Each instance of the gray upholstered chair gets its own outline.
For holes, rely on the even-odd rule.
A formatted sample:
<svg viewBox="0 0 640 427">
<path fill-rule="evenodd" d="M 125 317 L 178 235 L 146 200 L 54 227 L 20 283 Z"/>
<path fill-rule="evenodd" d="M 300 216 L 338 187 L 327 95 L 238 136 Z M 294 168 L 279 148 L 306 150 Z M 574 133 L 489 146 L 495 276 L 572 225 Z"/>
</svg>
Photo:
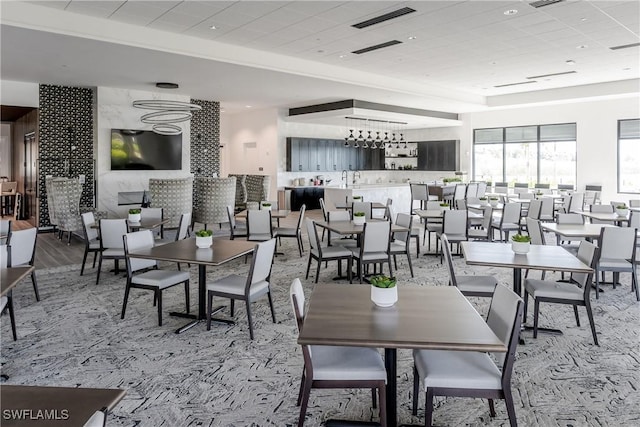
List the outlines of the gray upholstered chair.
<svg viewBox="0 0 640 427">
<path fill-rule="evenodd" d="M 15 342 L 17 339 L 17 335 L 15 321 L 14 308 L 13 303 L 12 290 L 8 290 L 10 291 L 4 296 L 0 297 L 0 315 L 7 309 L 9 313 L 13 338 Z M 4 269 L 8 264 L 8 245 L 0 245 L 0 267 Z"/>
<path fill-rule="evenodd" d="M 590 303 L 590 290 L 592 286 L 592 279 L 593 273 L 572 273 L 569 282 L 556 282 L 532 279 L 526 279 L 524 285 L 524 319 L 527 315 L 528 298 L 530 294 L 534 300 L 534 316 L 533 337 L 537 339 L 539 312 L 539 304 L 543 302 L 561 304 L 568 304 L 573 306 L 576 321 L 578 326 L 580 326 L 579 317 L 577 307 L 583 305 L 586 309 L 590 324 L 594 343 L 598 345 L 595 325 Z M 592 243 L 586 241 L 582 241 L 578 249 L 577 258 L 594 269 L 598 258 L 598 247 Z"/>
<path fill-rule="evenodd" d="M 467 296 L 484 297 L 492 297 L 496 286 L 499 284 L 496 278 L 492 276 L 472 275 L 456 275 L 447 237 L 444 233 L 440 238 L 442 243 L 443 255 L 449 274 L 449 285 L 457 287 L 463 295 Z"/>
<path fill-rule="evenodd" d="M 492 241 L 492 233 L 491 225 L 493 210 L 492 206 L 484 206 L 483 208 L 482 221 L 478 225 L 478 227 L 473 227 L 468 229 L 467 234 L 468 239 L 473 240 L 483 240 Z"/>
<path fill-rule="evenodd" d="M 365 216 L 365 219 L 368 220 L 372 219 L 372 203 L 370 202 L 353 202 L 352 204 L 351 215 L 353 216 L 354 213 L 359 212 L 364 212 Z"/>
<path fill-rule="evenodd" d="M 228 223 L 227 206 L 231 206 L 235 203 L 236 181 L 236 177 L 223 178 L 197 177 L 195 181 L 198 204 L 194 211 L 194 222 L 201 223 L 206 226 L 210 224 L 221 224 Z"/>
<path fill-rule="evenodd" d="M 265 200 L 269 200 L 270 186 L 270 181 L 271 177 L 267 175 L 247 175 L 245 179 L 246 195 L 246 202 L 259 202 Z"/>
<path fill-rule="evenodd" d="M 301 226 L 304 219 L 306 209 L 306 205 L 304 203 L 301 207 L 298 220 L 295 228 L 291 227 L 279 227 L 275 228 L 274 232 L 274 236 L 281 242 L 281 238 L 295 238 L 297 241 L 300 257 L 304 256 L 303 255 L 302 231 Z"/>
<path fill-rule="evenodd" d="M 83 226 L 83 231 L 85 247 L 80 275 L 83 275 L 87 257 L 89 253 L 93 253 L 94 256 L 92 268 L 95 268 L 95 266 L 97 255 L 100 251 L 100 243 L 98 237 L 99 232 L 95 220 L 94 212 L 87 212 L 82 214 L 81 213 L 81 218 Z"/>
<path fill-rule="evenodd" d="M 495 416 L 493 399 L 504 399 L 511 427 L 517 426 L 517 422 L 511 389 L 511 378 L 519 336 L 523 310 L 523 300 L 507 287 L 499 285 L 495 289 L 487 318 L 487 324 L 507 348 L 507 352 L 494 354 L 497 363 L 486 352 L 430 350 L 414 350 L 413 391 L 412 414 L 417 415 L 419 391 L 422 386 L 426 394 L 425 426 L 432 426 L 433 410 L 433 400 L 435 396 L 477 397 L 488 398 L 491 418 Z"/>
<path fill-rule="evenodd" d="M 315 283 L 318 283 L 320 272 L 322 262 L 334 261 L 338 261 L 338 274 L 342 277 L 342 260 L 347 260 L 347 265 L 348 277 L 351 282 L 352 266 L 352 251 L 338 244 L 324 247 L 321 244 L 321 240 L 318 236 L 315 224 L 312 220 L 308 219 L 305 222 L 310 245 L 309 256 L 305 278 L 308 280 L 312 259 L 317 260 L 317 268 L 316 272 Z"/>
<path fill-rule="evenodd" d="M 249 210 L 247 213 L 247 240 L 252 241 L 266 241 L 273 238 L 273 229 L 270 210 Z"/>
<path fill-rule="evenodd" d="M 275 238 L 258 244 L 254 251 L 252 263 L 249 271 L 248 276 L 230 275 L 207 284 L 207 330 L 210 330 L 212 305 L 214 296 L 231 299 L 230 316 L 234 316 L 235 301 L 236 299 L 245 301 L 250 335 L 250 339 L 254 339 L 251 303 L 266 295 L 268 299 L 272 317 L 273 323 L 277 323 L 271 294 L 270 283 L 270 279 L 276 243 Z"/>
<path fill-rule="evenodd" d="M 364 268 L 369 264 L 380 264 L 382 273 L 382 265 L 387 262 L 389 266 L 389 276 L 393 277 L 393 270 L 391 261 L 390 246 L 390 239 L 391 221 L 377 221 L 375 222 L 365 222 L 363 229 L 360 247 L 351 249 L 352 255 L 357 264 L 358 275 L 360 283 L 363 283 Z"/>
<path fill-rule="evenodd" d="M 227 213 L 229 221 L 230 227 L 230 239 L 233 240 L 237 237 L 247 237 L 247 232 L 246 223 L 240 224 L 236 221 L 233 206 L 227 206 Z"/>
<path fill-rule="evenodd" d="M 113 259 L 115 266 L 115 273 L 119 274 L 119 259 L 125 259 L 123 237 L 128 231 L 126 219 L 101 219 L 99 222 L 99 234 L 100 248 L 96 282 L 96 286 L 99 282 L 103 259 Z"/>
<path fill-rule="evenodd" d="M 131 252 L 152 248 L 155 241 L 152 230 L 143 230 L 137 232 L 129 233 L 124 235 L 123 242 L 127 268 L 127 280 L 121 315 L 121 319 L 124 319 L 130 290 L 132 288 L 151 290 L 154 292 L 154 300 L 157 304 L 158 325 L 162 327 L 162 291 L 179 284 L 184 283 L 185 292 L 186 312 L 189 313 L 189 286 L 190 276 L 189 272 L 158 269 L 158 262 L 154 260 L 135 258 L 130 256 Z M 135 274 L 143 269 L 143 272 Z"/>
<path fill-rule="evenodd" d="M 56 225 L 61 235 L 66 231 L 68 234 L 68 244 L 70 241 L 72 233 L 81 230 L 83 227 L 80 215 L 80 200 L 82 192 L 82 186 L 77 179 L 55 179 L 50 181 L 49 195 L 52 201 L 52 206 L 49 206 L 50 211 L 53 210 Z"/>
<path fill-rule="evenodd" d="M 380 409 L 380 423 L 382 427 L 386 427 L 386 371 L 384 362 L 381 355 L 377 349 L 364 347 L 332 346 L 302 346 L 304 366 L 297 403 L 300 408 L 298 427 L 303 427 L 311 388 L 363 388 L 372 389 L 373 407 L 376 408 L 376 389 L 379 395 Z M 299 333 L 303 326 L 305 313 L 305 298 L 300 279 L 294 279 L 290 287 L 290 297 Z"/>
<path fill-rule="evenodd" d="M 157 208 L 141 208 L 141 220 L 147 220 L 161 222 L 165 217 L 163 208 Z M 153 230 L 155 238 L 164 239 L 164 226 L 162 223 L 160 226 Z"/>
<path fill-rule="evenodd" d="M 390 253 L 393 257 L 395 270 L 398 271 L 397 262 L 397 255 L 406 255 L 407 257 L 410 272 L 412 279 L 414 276 L 411 260 L 410 249 L 410 243 L 413 218 L 411 214 L 399 213 L 396 216 L 396 225 L 404 227 L 408 229 L 408 231 L 402 231 L 393 233 L 393 239 L 390 243 Z"/>
<path fill-rule="evenodd" d="M 620 272 L 626 272 L 631 273 L 631 290 L 635 292 L 637 301 L 640 301 L 640 291 L 637 277 L 636 252 L 636 241 L 637 229 L 629 227 L 608 227 L 602 228 L 598 242 L 600 249 L 599 258 L 595 267 L 596 273 L 596 298 L 598 298 L 600 281 L 597 273 L 608 271 L 613 272 L 613 284 L 614 290 L 619 278 Z"/>
<path fill-rule="evenodd" d="M 460 243 L 468 240 L 468 235 L 467 210 L 445 210 L 443 217 L 443 226 L 442 231 L 436 233 L 440 239 L 443 235 L 447 237 L 449 244 L 458 244 L 458 254 Z M 442 252 L 441 255 L 441 263 L 442 261 Z"/>
<path fill-rule="evenodd" d="M 236 179 L 235 207 L 235 210 L 242 210 L 247 208 L 246 204 L 247 200 L 246 175 L 242 174 L 228 174 L 228 177 L 235 177 Z"/>
<path fill-rule="evenodd" d="M 170 220 L 164 227 L 166 229 L 174 229 L 178 227 L 181 215 L 186 212 L 192 212 L 193 206 L 193 177 L 186 177 L 184 178 L 174 178 L 170 179 L 154 178 L 149 178 L 149 190 L 151 201 L 151 207 L 156 208 L 162 208 L 164 217 Z"/>
<path fill-rule="evenodd" d="M 512 232 L 516 233 L 520 230 L 521 212 L 521 203 L 506 203 L 503 207 L 502 216 L 498 219 L 493 221 L 491 226 L 493 230 L 498 230 L 500 233 L 500 240 L 507 242 L 509 241 L 509 233 Z"/>
<path fill-rule="evenodd" d="M 21 230 L 15 230 L 11 232 L 9 239 L 7 262 L 8 267 L 34 266 L 37 236 L 37 228 L 32 228 Z M 31 278 L 35 295 L 37 301 L 40 301 L 39 292 L 36 279 L 35 268 L 31 273 Z"/>
</svg>

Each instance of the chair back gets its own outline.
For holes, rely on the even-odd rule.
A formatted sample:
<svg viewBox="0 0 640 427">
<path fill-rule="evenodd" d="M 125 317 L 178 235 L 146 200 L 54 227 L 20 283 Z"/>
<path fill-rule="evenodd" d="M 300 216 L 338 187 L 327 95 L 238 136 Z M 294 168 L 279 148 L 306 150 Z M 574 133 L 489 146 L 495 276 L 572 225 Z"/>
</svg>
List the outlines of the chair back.
<svg viewBox="0 0 640 427">
<path fill-rule="evenodd" d="M 349 221 L 351 220 L 351 216 L 349 212 L 345 210 L 339 210 L 335 211 L 328 211 L 328 221 Z"/>
<path fill-rule="evenodd" d="M 260 235 L 264 235 L 273 236 L 272 228 L 271 211 L 269 210 L 248 210 L 247 213 L 247 230 L 248 240 L 252 240 L 252 236 Z"/>
<path fill-rule="evenodd" d="M 157 267 L 157 261 L 153 260 L 137 258 L 133 258 L 128 255 L 132 252 L 152 248 L 154 245 L 154 238 L 152 230 L 142 230 L 136 232 L 128 233 L 123 236 L 123 244 L 127 267 L 127 272 L 130 278 L 134 272 L 148 268 Z"/>
<path fill-rule="evenodd" d="M 163 208 L 141 208 L 141 219 L 155 221 L 161 221 L 163 218 Z"/>
<path fill-rule="evenodd" d="M 230 205 L 235 207 L 236 177 L 221 178 L 207 177 L 197 177 L 195 180 L 195 196 L 197 204 L 193 210 L 193 215 L 195 222 L 205 224 L 226 223 L 228 219 L 227 216 L 226 207 Z"/>
<path fill-rule="evenodd" d="M 581 192 L 574 192 L 571 196 L 569 204 L 569 207 L 567 211 L 569 213 L 583 211 L 584 197 L 585 194 Z"/>
<path fill-rule="evenodd" d="M 290 287 L 290 299 L 292 306 L 293 311 L 296 321 L 298 332 L 300 332 L 303 324 L 305 312 L 305 297 L 302 285 L 300 279 L 296 277 L 293 281 Z"/>
<path fill-rule="evenodd" d="M 539 199 L 537 200 L 531 200 L 531 202 L 529 202 L 529 205 L 527 214 L 527 218 L 535 219 L 539 219 L 540 217 L 543 201 Z"/>
<path fill-rule="evenodd" d="M 509 223 L 517 224 L 520 222 L 521 210 L 521 203 L 505 203 L 503 209 L 503 213 L 501 221 L 502 224 Z"/>
<path fill-rule="evenodd" d="M 266 241 L 259 243 L 254 250 L 253 259 L 247 279 L 247 283 L 245 289 L 245 295 L 249 295 L 250 287 L 255 284 L 269 281 L 272 268 L 276 245 L 276 239 L 271 239 Z"/>
<path fill-rule="evenodd" d="M 386 207 L 385 219 L 388 221 L 394 222 L 395 219 L 397 215 L 392 205 L 390 204 L 389 203 Z"/>
<path fill-rule="evenodd" d="M 494 192 L 496 193 L 507 194 L 508 192 L 508 183 L 504 182 L 497 182 L 495 183 Z"/>
<path fill-rule="evenodd" d="M 574 213 L 559 213 L 557 217 L 557 224 L 584 224 L 584 218 L 582 215 Z"/>
<path fill-rule="evenodd" d="M 449 275 L 450 280 L 449 281 L 449 285 L 457 287 L 457 282 L 456 280 L 454 268 L 452 256 L 449 247 L 449 242 L 445 234 L 442 234 L 440 237 L 443 255 L 445 262 Z"/>
<path fill-rule="evenodd" d="M 469 183 L 467 186 L 465 198 L 473 197 L 473 198 L 477 197 L 478 189 L 478 183 Z"/>
<path fill-rule="evenodd" d="M 634 208 L 640 207 L 640 199 L 630 199 L 629 202 L 629 207 Z"/>
<path fill-rule="evenodd" d="M 466 184 L 456 184 L 454 191 L 453 198 L 455 200 L 464 199 L 466 194 L 466 188 L 467 188 Z"/>
<path fill-rule="evenodd" d="M 394 232 L 394 239 L 403 242 L 408 249 L 410 242 L 411 232 L 413 216 L 405 213 L 397 213 L 396 220 L 395 224 L 399 226 L 407 228 L 407 231 Z"/>
<path fill-rule="evenodd" d="M 95 217 L 93 212 L 87 212 L 82 214 L 81 215 L 81 219 L 83 224 L 83 228 L 85 239 L 85 244 L 92 240 L 98 239 L 98 228 L 91 227 L 95 225 Z"/>
<path fill-rule="evenodd" d="M 535 198 L 535 194 L 533 193 L 527 192 L 523 192 L 519 194 L 519 198 L 523 200 L 532 200 Z"/>
<path fill-rule="evenodd" d="M 170 220 L 165 226 L 169 228 L 174 228 L 179 226 L 178 222 L 181 214 L 185 212 L 191 212 L 195 202 L 196 206 L 200 202 L 197 194 L 195 200 L 193 198 L 194 194 L 193 187 L 194 177 L 186 177 L 184 178 L 149 178 L 149 190 L 148 194 L 151 200 L 151 206 L 158 208 L 163 208 L 163 215 Z"/>
<path fill-rule="evenodd" d="M 227 214 L 229 221 L 231 230 L 236 228 L 236 222 L 234 212 L 234 208 L 231 206 L 227 206 Z"/>
<path fill-rule="evenodd" d="M 453 235 L 467 235 L 467 210 L 444 210 L 443 227 L 443 233 Z"/>
<path fill-rule="evenodd" d="M 574 185 L 570 184 L 558 184 L 557 189 L 560 191 L 569 191 L 574 190 Z"/>
<path fill-rule="evenodd" d="M 320 198 L 319 201 L 322 212 L 322 214 L 325 222 L 329 220 L 328 216 L 328 212 L 323 198 Z"/>
<path fill-rule="evenodd" d="M 4 244 L 0 246 L 0 268 L 4 269 L 8 267 L 9 265 L 9 260 L 8 262 L 9 254 L 9 250 L 8 245 Z"/>
<path fill-rule="evenodd" d="M 598 242 L 600 249 L 600 258 L 610 260 L 634 260 L 636 247 L 636 229 L 628 227 L 602 227 Z"/>
<path fill-rule="evenodd" d="M 378 221 L 374 222 L 368 222 L 364 223 L 361 253 L 378 252 L 388 252 L 390 240 L 391 223 L 388 221 Z"/>
<path fill-rule="evenodd" d="M 467 200 L 463 199 L 456 199 L 458 200 L 454 200 L 454 208 L 458 210 L 466 210 L 467 208 Z"/>
<path fill-rule="evenodd" d="M 539 218 L 552 219 L 553 217 L 554 199 L 550 197 L 544 197 L 541 199 L 541 205 L 540 209 Z"/>
<path fill-rule="evenodd" d="M 629 222 L 629 227 L 632 228 L 640 229 L 640 212 L 631 211 L 630 213 Z M 640 238 L 639 240 L 639 245 L 640 243 Z"/>
<path fill-rule="evenodd" d="M 372 203 L 370 202 L 353 202 L 352 205 L 352 214 L 358 212 L 364 212 L 365 214 L 365 219 L 369 221 L 372 217 Z"/>
<path fill-rule="evenodd" d="M 124 249 L 122 236 L 124 236 L 128 231 L 126 221 L 125 219 L 101 219 L 99 222 L 99 232 L 101 248 L 104 249 Z"/>
<path fill-rule="evenodd" d="M 488 235 L 490 232 L 493 210 L 494 209 L 490 206 L 485 206 L 484 209 L 483 213 L 482 228 L 486 230 Z"/>
<path fill-rule="evenodd" d="M 494 353 L 494 357 L 499 361 L 502 368 L 502 373 L 503 383 L 505 378 L 509 379 L 510 377 L 516 349 L 518 342 L 523 312 L 523 300 L 516 294 L 505 286 L 499 285 L 496 286 L 487 317 L 487 323 L 494 333 L 507 347 L 507 353 Z"/>
<path fill-rule="evenodd" d="M 304 220 L 304 218 L 306 210 L 306 206 L 307 205 L 303 204 L 300 209 L 300 212 L 299 217 L 297 223 L 296 230 L 299 232 L 297 233 L 301 232 L 301 226 Z"/>
<path fill-rule="evenodd" d="M 531 244 L 538 245 L 543 245 L 545 244 L 543 232 L 541 226 L 540 221 L 532 218 L 527 217 L 526 220 L 527 230 L 529 235 L 531 239 Z"/>
<path fill-rule="evenodd" d="M 541 183 L 536 183 L 535 186 L 536 189 L 548 189 L 550 188 L 550 184 L 546 183 L 547 184 Z"/>
<path fill-rule="evenodd" d="M 484 197 L 487 189 L 487 183 L 485 182 L 479 182 L 476 196 L 478 198 Z"/>
<path fill-rule="evenodd" d="M 589 266 L 593 269 L 595 269 L 599 256 L 598 252 L 599 250 L 598 246 L 590 242 L 585 240 L 581 241 L 578 249 L 577 258 L 585 264 Z M 590 292 L 593 273 L 574 273 L 571 274 L 571 281 L 578 284 L 582 288 L 587 299 Z"/>
<path fill-rule="evenodd" d="M 321 244 L 317 232 L 316 226 L 314 221 L 310 219 L 306 219 L 305 224 L 307 231 L 307 233 L 311 250 L 320 250 Z"/>
<path fill-rule="evenodd" d="M 422 208 L 422 202 L 428 200 L 428 188 L 427 184 L 411 183 L 410 182 L 411 202 L 411 212 L 413 212 L 414 206 L 414 201 L 419 201 Z"/>
<path fill-rule="evenodd" d="M 9 241 L 9 248 L 8 267 L 24 265 L 33 265 L 36 247 L 37 228 L 28 228 L 30 229 L 12 231 Z"/>
<path fill-rule="evenodd" d="M 182 214 L 181 213 L 178 231 L 176 234 L 176 241 L 184 239 L 188 236 L 189 232 L 189 228 L 191 224 L 191 220 L 192 214 L 191 212 L 186 212 Z"/>
<path fill-rule="evenodd" d="M 613 213 L 614 209 L 613 205 L 609 204 L 594 204 L 590 205 L 590 212 L 595 213 Z"/>
</svg>

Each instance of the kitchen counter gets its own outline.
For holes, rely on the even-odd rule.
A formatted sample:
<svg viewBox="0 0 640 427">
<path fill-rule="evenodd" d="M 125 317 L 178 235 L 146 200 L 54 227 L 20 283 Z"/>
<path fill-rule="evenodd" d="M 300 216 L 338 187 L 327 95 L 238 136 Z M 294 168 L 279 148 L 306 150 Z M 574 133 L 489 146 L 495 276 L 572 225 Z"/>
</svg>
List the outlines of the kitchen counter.
<svg viewBox="0 0 640 427">
<path fill-rule="evenodd" d="M 384 204 L 388 198 L 392 199 L 392 205 L 395 212 L 409 212 L 411 200 L 410 186 L 406 183 L 388 183 L 384 184 L 357 184 L 346 188 L 330 187 L 325 188 L 324 193 L 324 199 L 328 210 L 334 210 L 337 203 L 343 204 L 346 198 L 355 195 L 362 196 L 364 202 L 379 202 Z"/>
</svg>

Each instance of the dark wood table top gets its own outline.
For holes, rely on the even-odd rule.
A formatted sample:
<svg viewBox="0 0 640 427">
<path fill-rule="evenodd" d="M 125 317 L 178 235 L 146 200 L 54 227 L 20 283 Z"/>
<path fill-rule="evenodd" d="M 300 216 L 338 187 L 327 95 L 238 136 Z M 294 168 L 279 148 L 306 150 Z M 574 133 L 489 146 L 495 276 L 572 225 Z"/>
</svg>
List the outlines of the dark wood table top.
<svg viewBox="0 0 640 427">
<path fill-rule="evenodd" d="M 439 287 L 404 285 L 398 284 L 398 301 L 393 307 L 381 308 L 374 305 L 370 298 L 370 285 L 343 285 L 331 283 L 316 285 L 310 299 L 309 307 L 298 340 L 298 344 L 323 345 L 361 346 L 380 348 L 402 348 L 505 352 L 506 348 L 464 296 L 454 287 Z"/>
<path fill-rule="evenodd" d="M 382 203 L 378 202 L 373 202 L 371 203 L 372 209 L 386 209 L 386 205 Z M 352 204 L 338 203 L 335 204 L 336 209 L 350 209 L 352 208 Z"/>
<path fill-rule="evenodd" d="M 541 223 L 542 228 L 547 231 L 549 231 L 561 236 L 569 238 L 598 238 L 602 229 L 606 227 L 616 227 L 611 224 L 568 224 L 546 223 Z"/>
<path fill-rule="evenodd" d="M 26 267 L 19 267 L 5 268 L 1 269 L 0 276 L 0 283 L 1 291 L 0 296 L 3 296 L 7 293 L 34 270 L 34 266 L 30 266 Z"/>
<path fill-rule="evenodd" d="M 364 225 L 357 225 L 350 221 L 318 221 L 314 223 L 320 227 L 325 228 L 330 231 L 343 235 L 358 234 L 363 234 Z M 408 228 L 404 227 L 395 224 L 391 224 L 391 232 L 397 232 L 408 231 Z M 383 220 L 371 219 L 366 222 L 374 222 L 381 221 Z"/>
<path fill-rule="evenodd" d="M 158 260 L 174 262 L 182 262 L 218 266 L 243 255 L 250 253 L 254 250 L 256 243 L 242 240 L 230 240 L 223 238 L 214 238 L 211 248 L 200 249 L 196 247 L 195 238 L 189 238 L 153 247 L 153 248 L 137 251 L 130 253 L 132 257 Z"/>
<path fill-rule="evenodd" d="M 142 218 L 140 222 L 134 222 L 127 220 L 127 223 L 130 229 L 151 229 L 159 227 L 170 222 L 170 218 L 159 219 L 161 218 L 146 219 Z"/>
<path fill-rule="evenodd" d="M 290 210 L 271 210 L 271 217 L 274 218 L 285 218 L 290 214 Z M 242 210 L 235 215 L 236 218 L 247 218 L 247 210 Z"/>
<path fill-rule="evenodd" d="M 537 270 L 553 270 L 570 272 L 587 273 L 592 272 L 591 268 L 562 247 L 549 245 L 531 245 L 529 254 L 517 254 L 512 251 L 510 243 L 469 241 L 461 243 L 463 254 L 468 265 L 476 265 L 530 269 Z"/>
<path fill-rule="evenodd" d="M 47 426 L 52 427 L 58 426 L 63 427 L 82 427 L 95 412 L 105 407 L 111 411 L 126 394 L 126 390 L 114 389 L 57 387 L 10 385 L 0 385 L 0 395 L 2 403 L 2 426 L 39 427 Z M 53 411 L 54 419 L 36 419 L 38 411 Z M 5 411 L 14 411 L 13 416 Z M 18 419 L 18 414 L 22 414 L 23 419 Z"/>
</svg>

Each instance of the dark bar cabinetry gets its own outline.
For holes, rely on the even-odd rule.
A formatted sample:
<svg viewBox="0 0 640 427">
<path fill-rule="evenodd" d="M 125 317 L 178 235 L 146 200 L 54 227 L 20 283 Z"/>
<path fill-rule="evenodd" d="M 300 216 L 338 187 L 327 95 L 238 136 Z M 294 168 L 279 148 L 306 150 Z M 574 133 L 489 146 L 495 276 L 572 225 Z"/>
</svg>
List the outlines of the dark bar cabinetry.
<svg viewBox="0 0 640 427">
<path fill-rule="evenodd" d="M 379 170 L 384 169 L 384 150 L 345 147 L 343 140 L 322 139 L 289 137 L 287 141 L 287 171 L 300 172 L 324 172 L 348 170 Z"/>
</svg>

